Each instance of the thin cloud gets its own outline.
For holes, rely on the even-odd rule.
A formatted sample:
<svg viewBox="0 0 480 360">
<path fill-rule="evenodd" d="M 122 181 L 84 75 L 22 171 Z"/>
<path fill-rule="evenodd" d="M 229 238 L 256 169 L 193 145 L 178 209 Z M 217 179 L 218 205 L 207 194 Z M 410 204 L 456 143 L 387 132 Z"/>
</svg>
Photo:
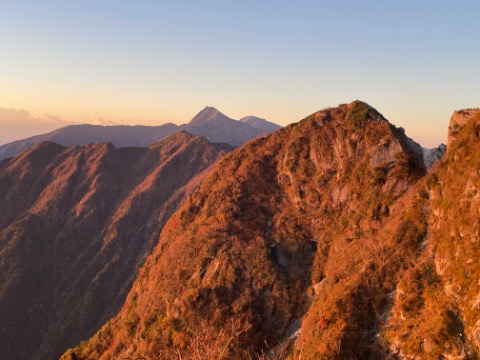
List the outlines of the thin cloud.
<svg viewBox="0 0 480 360">
<path fill-rule="evenodd" d="M 117 125 L 116 123 L 109 120 L 106 120 L 101 117 L 96 116 L 90 118 L 90 123 L 94 125 L 99 125 L 108 126 Z"/>
<path fill-rule="evenodd" d="M 32 112 L 22 109 L 16 109 L 0 108 L 0 145 L 9 142 L 52 131 L 61 127 L 67 126 L 72 123 L 62 119 L 59 117 L 36 112 Z"/>
<path fill-rule="evenodd" d="M 54 124 L 58 124 L 62 127 L 70 123 L 64 120 L 57 116 L 49 115 L 37 112 L 32 112 L 22 109 L 18 109 L 0 108 L 0 126 L 3 124 L 21 123 Z"/>
</svg>

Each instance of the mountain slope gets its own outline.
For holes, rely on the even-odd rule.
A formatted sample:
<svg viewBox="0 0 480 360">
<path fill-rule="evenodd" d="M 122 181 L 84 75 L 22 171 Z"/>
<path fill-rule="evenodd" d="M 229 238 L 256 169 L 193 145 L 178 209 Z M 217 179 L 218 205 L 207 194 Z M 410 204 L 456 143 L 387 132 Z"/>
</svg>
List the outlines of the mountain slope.
<svg viewBox="0 0 480 360">
<path fill-rule="evenodd" d="M 422 149 L 423 153 L 424 162 L 427 169 L 429 169 L 439 160 L 443 157 L 446 151 L 446 145 L 441 143 L 438 147 L 434 148 L 424 148 Z"/>
<path fill-rule="evenodd" d="M 35 145 L 43 141 L 48 141 L 55 142 L 64 146 L 74 146 L 85 145 L 98 142 L 110 142 L 117 147 L 132 147 L 139 146 L 143 147 L 148 145 L 180 130 L 178 126 L 171 123 L 153 127 L 147 126 L 111 126 L 89 125 L 73 125 L 64 127 L 49 133 L 39 135 L 7 144 L 0 147 L 0 159 L 6 158 L 15 155 L 31 146 Z"/>
<path fill-rule="evenodd" d="M 425 241 L 422 245 L 423 253 L 407 272 L 405 278 L 397 285 L 389 318 L 383 327 L 382 332 L 391 345 L 391 350 L 401 358 L 450 359 L 478 359 L 480 352 L 480 324 L 479 320 L 480 302 L 480 268 L 478 264 L 479 244 L 480 172 L 480 109 L 466 109 L 454 113 L 451 119 L 447 152 L 435 170 L 425 180 L 425 190 L 429 200 L 428 222 L 429 226 Z"/>
<path fill-rule="evenodd" d="M 43 141 L 52 141 L 64 146 L 74 146 L 85 145 L 98 142 L 110 142 L 118 148 L 125 147 L 144 147 L 183 129 L 191 134 L 203 136 L 212 143 L 225 143 L 236 147 L 260 135 L 274 131 L 279 126 L 265 121 L 271 131 L 262 126 L 234 120 L 221 113 L 216 109 L 211 107 L 207 107 L 200 112 L 187 124 L 179 126 L 169 123 L 159 126 L 111 126 L 89 125 L 77 125 L 67 126 L 51 132 L 31 137 L 0 146 L 0 159 L 13 156 L 30 147 Z"/>
<path fill-rule="evenodd" d="M 43 142 L 14 157 L 0 161 L 0 290 L 0 359 L 53 359 L 68 347 L 91 335 L 104 321 L 116 313 L 123 302 L 134 278 L 136 270 L 156 242 L 160 231 L 183 197 L 195 188 L 211 166 L 229 146 L 213 146 L 202 138 L 181 132 L 145 148 L 115 148 L 111 143 L 100 143 L 79 147 L 65 148 L 52 142 Z"/>
<path fill-rule="evenodd" d="M 64 354 L 63 359 L 112 359 L 129 357 L 206 359 L 211 358 L 251 358 L 266 350 L 273 356 L 285 357 L 286 348 L 292 357 L 305 359 L 330 358 L 342 359 L 371 358 L 383 351 L 374 334 L 391 292 L 410 264 L 409 256 L 415 257 L 426 230 L 426 221 L 421 215 L 426 198 L 413 187 L 425 174 L 421 148 L 365 103 L 356 102 L 318 112 L 296 124 L 282 129 L 267 137 L 250 142 L 222 159 L 213 172 L 167 223 L 153 252 L 142 268 L 119 314 L 105 325 L 93 338 Z"/>
<path fill-rule="evenodd" d="M 214 108 L 210 107 L 206 107 L 193 118 L 190 123 L 181 126 L 182 128 L 192 134 L 203 136 L 209 141 L 213 143 L 223 142 L 235 146 L 239 146 L 248 141 L 256 137 L 270 132 L 254 127 L 247 123 L 239 121 L 229 118 Z"/>
<path fill-rule="evenodd" d="M 234 121 L 236 121 L 228 117 L 215 108 L 210 106 L 207 106 L 194 116 L 188 124 L 193 126 L 202 124 L 213 121 L 225 121 L 229 122 L 233 120 Z"/>
<path fill-rule="evenodd" d="M 264 119 L 253 116 L 246 116 L 239 120 L 241 122 L 246 123 L 267 133 L 272 133 L 282 127 L 274 123 L 268 121 Z"/>
</svg>

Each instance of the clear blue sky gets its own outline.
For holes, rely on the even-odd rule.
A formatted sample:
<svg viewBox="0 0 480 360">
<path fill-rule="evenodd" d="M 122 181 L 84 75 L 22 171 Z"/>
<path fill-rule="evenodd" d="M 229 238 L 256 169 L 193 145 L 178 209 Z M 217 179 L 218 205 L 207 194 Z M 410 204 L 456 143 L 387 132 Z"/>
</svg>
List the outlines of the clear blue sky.
<svg viewBox="0 0 480 360">
<path fill-rule="evenodd" d="M 455 109 L 480 106 L 480 1 L 316 0 L 242 0 L 177 0 L 173 1 L 151 0 L 80 0 L 76 1 L 28 0 L 0 0 L 0 107 L 25 109 L 56 115 L 71 121 L 86 121 L 93 116 L 100 116 L 113 122 L 156 124 L 169 121 L 185 123 L 206 105 L 214 106 L 232 118 L 253 114 L 283 124 L 294 122 L 321 108 L 360 99 L 373 105 L 396 125 L 405 127 L 410 136 L 424 145 L 431 146 L 445 140 L 449 117 Z"/>
</svg>

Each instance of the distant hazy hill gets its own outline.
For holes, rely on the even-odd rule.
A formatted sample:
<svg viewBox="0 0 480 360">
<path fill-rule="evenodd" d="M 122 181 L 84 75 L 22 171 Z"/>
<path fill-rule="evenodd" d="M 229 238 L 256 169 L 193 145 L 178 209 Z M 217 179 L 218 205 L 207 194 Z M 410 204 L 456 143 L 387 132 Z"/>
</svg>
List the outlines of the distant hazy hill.
<svg viewBox="0 0 480 360">
<path fill-rule="evenodd" d="M 213 107 L 206 107 L 192 119 L 190 123 L 182 126 L 183 129 L 190 133 L 203 136 L 209 141 L 213 143 L 217 143 L 221 142 L 229 144 L 233 146 L 238 146 L 260 135 L 270 133 L 264 130 L 243 122 L 234 120 L 226 116 Z"/>
<path fill-rule="evenodd" d="M 110 142 L 117 147 L 125 147 L 146 146 L 178 131 L 183 130 L 195 135 L 200 135 L 213 143 L 225 143 L 234 146 L 238 146 L 257 136 L 272 132 L 274 127 L 269 124 L 269 130 L 261 126 L 231 119 L 212 107 L 207 107 L 198 114 L 187 124 L 179 126 L 169 123 L 159 126 L 111 126 L 89 125 L 75 125 L 64 127 L 48 133 L 31 137 L 0 146 L 0 159 L 6 158 L 15 155 L 29 147 L 44 141 L 49 141 L 57 143 L 63 146 L 74 146 L 100 142 Z"/>
<path fill-rule="evenodd" d="M 35 136 L 25 139 L 6 144 L 0 147 L 0 159 L 12 156 L 34 145 L 44 141 L 49 141 L 54 142 L 63 146 L 76 146 L 89 144 L 99 142 L 109 142 L 118 147 L 125 147 L 146 146 L 175 132 L 180 130 L 178 126 L 170 123 L 164 125 L 152 127 L 148 126 L 116 126 L 86 125 L 72 125 L 64 127 L 48 133 Z"/>
<path fill-rule="evenodd" d="M 275 131 L 280 128 L 282 127 L 274 123 L 268 121 L 264 119 L 253 116 L 247 116 L 243 118 L 238 121 L 245 123 L 246 123 L 256 128 L 268 133 L 271 133 Z"/>
<path fill-rule="evenodd" d="M 446 144 L 442 144 L 437 147 L 428 149 L 424 148 L 423 149 L 422 148 L 425 165 L 428 169 L 440 159 L 443 157 L 446 151 Z"/>
<path fill-rule="evenodd" d="M 148 252 L 157 242 L 160 231 L 181 200 L 195 188 L 218 157 L 232 148 L 227 145 L 212 145 L 201 137 L 179 132 L 147 147 L 117 149 L 110 143 L 100 143 L 66 148 L 53 142 L 42 142 L 14 157 L 0 161 L 0 359 L 55 359 L 64 351 L 92 334 L 108 319 L 114 315 L 124 301 L 139 266 Z M 87 130 L 93 127 L 79 127 Z"/>
</svg>

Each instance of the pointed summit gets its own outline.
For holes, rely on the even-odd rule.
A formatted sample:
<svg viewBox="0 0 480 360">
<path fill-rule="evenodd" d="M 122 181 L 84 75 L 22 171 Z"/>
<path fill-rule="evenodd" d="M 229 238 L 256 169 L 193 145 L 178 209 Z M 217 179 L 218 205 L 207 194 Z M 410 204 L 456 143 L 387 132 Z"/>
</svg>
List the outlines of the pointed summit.
<svg viewBox="0 0 480 360">
<path fill-rule="evenodd" d="M 215 108 L 213 107 L 207 106 L 202 110 L 191 120 L 189 124 L 192 125 L 197 125 L 214 120 L 224 120 L 230 121 L 234 120 L 230 118 L 225 115 Z"/>
<path fill-rule="evenodd" d="M 182 126 L 183 129 L 192 134 L 202 136 L 212 143 L 226 143 L 233 146 L 239 146 L 247 141 L 252 139 L 265 133 L 264 131 L 248 124 L 233 119 L 228 117 L 216 109 L 208 106 L 201 111 L 187 124 Z"/>
</svg>

